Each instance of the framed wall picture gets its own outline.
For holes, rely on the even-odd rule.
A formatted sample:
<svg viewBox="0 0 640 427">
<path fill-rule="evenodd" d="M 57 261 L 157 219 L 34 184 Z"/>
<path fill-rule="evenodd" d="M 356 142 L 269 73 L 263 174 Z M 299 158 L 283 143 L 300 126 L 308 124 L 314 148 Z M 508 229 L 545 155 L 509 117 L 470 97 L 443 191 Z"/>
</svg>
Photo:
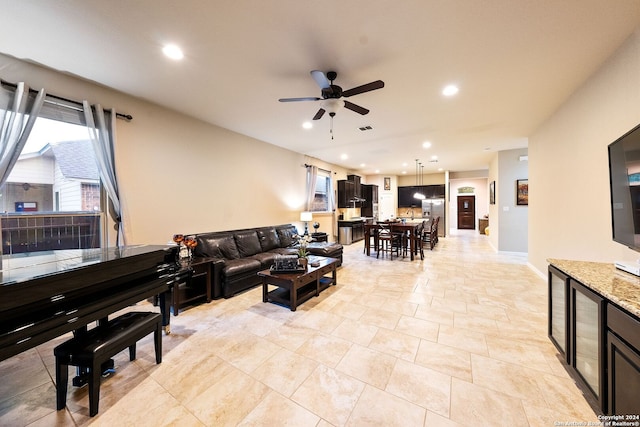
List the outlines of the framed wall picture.
<svg viewBox="0 0 640 427">
<path fill-rule="evenodd" d="M 491 205 L 495 204 L 495 181 L 491 181 L 489 185 L 489 201 Z"/>
<path fill-rule="evenodd" d="M 389 177 L 384 177 L 384 190 L 386 191 L 390 191 L 391 189 L 391 178 Z"/>
<path fill-rule="evenodd" d="M 518 180 L 517 181 L 517 205 L 528 205 L 528 179 L 520 179 Z"/>
</svg>

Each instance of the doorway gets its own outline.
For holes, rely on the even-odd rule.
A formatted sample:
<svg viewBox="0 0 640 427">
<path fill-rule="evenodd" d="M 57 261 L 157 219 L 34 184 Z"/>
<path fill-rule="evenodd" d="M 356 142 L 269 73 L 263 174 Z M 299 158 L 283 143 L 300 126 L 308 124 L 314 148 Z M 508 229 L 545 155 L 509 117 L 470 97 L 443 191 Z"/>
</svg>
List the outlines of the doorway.
<svg viewBox="0 0 640 427">
<path fill-rule="evenodd" d="M 458 229 L 475 229 L 475 196 L 458 196 L 457 201 L 457 217 Z"/>
</svg>

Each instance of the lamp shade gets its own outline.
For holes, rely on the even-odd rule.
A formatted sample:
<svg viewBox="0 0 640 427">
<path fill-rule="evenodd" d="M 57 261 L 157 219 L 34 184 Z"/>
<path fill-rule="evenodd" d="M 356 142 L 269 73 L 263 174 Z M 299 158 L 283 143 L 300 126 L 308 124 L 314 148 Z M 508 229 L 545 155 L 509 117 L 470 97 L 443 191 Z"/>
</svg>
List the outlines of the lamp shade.
<svg viewBox="0 0 640 427">
<path fill-rule="evenodd" d="M 310 212 L 304 211 L 306 212 L 301 212 L 300 217 L 300 221 L 307 222 L 312 220 L 312 212 Z"/>
<path fill-rule="evenodd" d="M 322 108 L 324 108 L 328 113 L 332 113 L 334 114 L 338 112 L 344 105 L 344 101 L 340 99 L 333 98 L 329 98 L 322 101 L 321 104 Z"/>
</svg>

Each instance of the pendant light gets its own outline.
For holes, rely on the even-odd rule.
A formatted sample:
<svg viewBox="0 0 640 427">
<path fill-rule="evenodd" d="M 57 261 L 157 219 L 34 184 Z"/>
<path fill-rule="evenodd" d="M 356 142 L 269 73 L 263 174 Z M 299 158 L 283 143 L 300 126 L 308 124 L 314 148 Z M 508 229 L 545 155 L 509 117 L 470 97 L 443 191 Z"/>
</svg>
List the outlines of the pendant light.
<svg viewBox="0 0 640 427">
<path fill-rule="evenodd" d="M 418 179 L 419 169 L 419 164 L 421 168 L 423 164 L 419 163 L 419 159 L 416 159 L 416 187 L 420 186 L 419 185 Z M 418 191 L 415 192 L 413 197 L 416 199 L 423 200 L 425 199 L 425 195 Z"/>
</svg>

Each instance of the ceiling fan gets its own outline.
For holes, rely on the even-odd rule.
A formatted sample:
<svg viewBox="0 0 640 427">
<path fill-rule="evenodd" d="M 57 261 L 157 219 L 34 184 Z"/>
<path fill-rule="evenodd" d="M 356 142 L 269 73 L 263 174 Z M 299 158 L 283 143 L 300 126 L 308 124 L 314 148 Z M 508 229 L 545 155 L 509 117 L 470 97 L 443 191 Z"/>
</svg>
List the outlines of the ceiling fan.
<svg viewBox="0 0 640 427">
<path fill-rule="evenodd" d="M 343 99 L 356 95 L 374 90 L 384 88 L 384 82 L 379 80 L 343 91 L 341 87 L 333 84 L 337 76 L 336 71 L 330 71 L 325 74 L 322 71 L 314 70 L 309 73 L 313 78 L 321 89 L 321 97 L 283 98 L 279 99 L 280 102 L 317 101 L 321 101 L 321 107 L 312 119 L 315 120 L 320 120 L 327 111 L 332 119 L 338 110 L 343 106 L 348 109 L 362 115 L 368 114 L 370 110 Z"/>
</svg>

